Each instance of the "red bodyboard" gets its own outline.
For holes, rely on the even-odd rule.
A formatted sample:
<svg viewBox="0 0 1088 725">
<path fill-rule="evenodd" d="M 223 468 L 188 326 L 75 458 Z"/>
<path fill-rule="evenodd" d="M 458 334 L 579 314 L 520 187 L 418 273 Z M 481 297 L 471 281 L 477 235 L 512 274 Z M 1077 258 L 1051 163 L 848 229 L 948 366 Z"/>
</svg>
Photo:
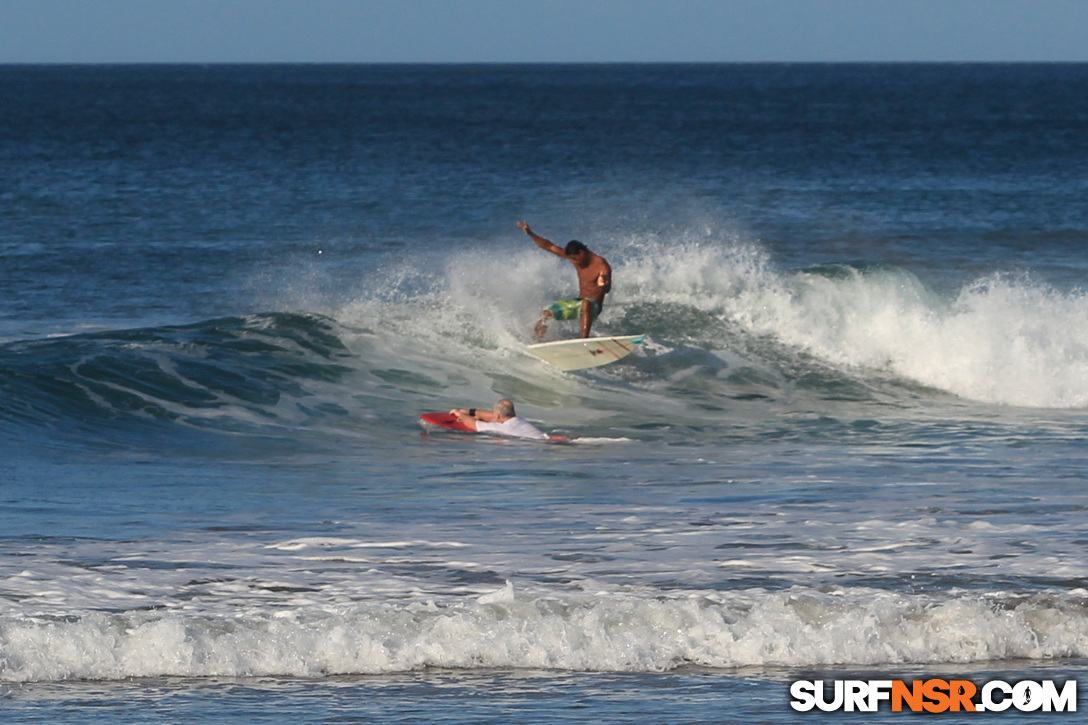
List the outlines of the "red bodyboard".
<svg viewBox="0 0 1088 725">
<path fill-rule="evenodd" d="M 433 413 L 425 413 L 420 416 L 420 422 L 425 431 L 439 428 L 451 431 L 460 432 L 477 433 L 459 420 L 452 413 L 435 412 Z M 545 442 L 562 443 L 570 442 L 568 438 L 564 436 L 548 436 Z"/>
<path fill-rule="evenodd" d="M 435 426 L 452 431 L 467 432 L 475 433 L 475 431 L 462 422 L 460 422 L 456 416 L 450 413 L 434 412 L 436 413 L 425 413 L 420 416 L 421 423 L 425 428 L 429 426 Z"/>
</svg>

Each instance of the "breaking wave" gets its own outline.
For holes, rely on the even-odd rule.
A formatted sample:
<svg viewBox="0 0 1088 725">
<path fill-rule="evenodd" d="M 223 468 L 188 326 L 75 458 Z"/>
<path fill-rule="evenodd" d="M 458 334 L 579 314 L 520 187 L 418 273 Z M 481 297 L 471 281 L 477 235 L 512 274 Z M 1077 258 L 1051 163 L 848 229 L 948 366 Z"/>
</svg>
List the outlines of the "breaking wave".
<svg viewBox="0 0 1088 725">
<path fill-rule="evenodd" d="M 454 604 L 429 602 L 365 604 L 222 616 L 201 616 L 159 612 L 98 613 L 60 620 L 8 617 L 0 620 L 0 681 L 15 682 L 167 676 L 316 676 L 405 672 L 430 667 L 465 669 L 503 668 L 590 671 L 658 672 L 691 665 L 703 667 L 952 664 L 1025 658 L 1046 659 L 1088 656 L 1088 615 L 1082 594 L 1042 595 L 1005 601 L 977 595 L 930 597 L 861 589 L 822 592 L 813 590 L 716 592 L 677 598 L 637 598 L 617 596 L 551 597 L 520 593 L 508 582 L 504 589 Z"/>
</svg>

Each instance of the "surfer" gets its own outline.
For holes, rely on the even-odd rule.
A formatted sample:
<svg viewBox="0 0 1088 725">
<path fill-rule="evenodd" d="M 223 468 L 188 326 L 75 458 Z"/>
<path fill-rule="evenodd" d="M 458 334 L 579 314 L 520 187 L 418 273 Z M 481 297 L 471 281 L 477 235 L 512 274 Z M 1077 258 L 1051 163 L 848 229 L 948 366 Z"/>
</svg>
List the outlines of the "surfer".
<svg viewBox="0 0 1088 725">
<path fill-rule="evenodd" d="M 528 421 L 516 415 L 514 404 L 508 399 L 500 399 L 494 405 L 491 411 L 471 409 L 454 409 L 449 412 L 459 421 L 472 431 L 522 438 L 544 439 L 549 437 Z"/>
<path fill-rule="evenodd" d="M 535 338 L 538 342 L 543 339 L 550 319 L 563 320 L 581 318 L 581 338 L 588 338 L 593 321 L 600 315 L 605 296 L 611 289 L 611 268 L 606 259 L 592 252 L 581 242 L 572 240 L 563 248 L 534 233 L 526 222 L 522 221 L 517 224 L 541 248 L 573 263 L 579 279 L 579 298 L 558 300 L 543 309 L 534 331 Z"/>
</svg>

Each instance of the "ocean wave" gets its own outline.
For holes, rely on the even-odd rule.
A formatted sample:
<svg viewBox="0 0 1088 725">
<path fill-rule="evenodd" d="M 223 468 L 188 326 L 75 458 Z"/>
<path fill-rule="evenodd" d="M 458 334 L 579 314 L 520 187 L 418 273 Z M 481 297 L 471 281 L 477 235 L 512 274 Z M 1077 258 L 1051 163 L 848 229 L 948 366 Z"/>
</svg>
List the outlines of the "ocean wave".
<svg viewBox="0 0 1088 725">
<path fill-rule="evenodd" d="M 612 366 L 573 374 L 556 371 L 523 353 L 540 306 L 571 284 L 570 270 L 541 254 L 524 251 L 484 259 L 465 251 L 442 259 L 441 268 L 424 271 L 409 264 L 382 276 L 383 285 L 367 278 L 352 298 L 305 313 L 275 312 L 209 320 L 188 325 L 99 332 L 0 344 L 0 427 L 17 438 L 36 428 L 87 442 L 125 436 L 137 427 L 144 439 L 159 431 L 169 440 L 182 426 L 190 433 L 277 435 L 290 430 L 369 429 L 372 421 L 419 412 L 510 396 L 533 412 L 583 409 L 589 414 L 565 416 L 573 435 L 601 435 L 596 426 L 578 430 L 580 422 L 610 411 L 623 420 L 652 420 L 681 402 L 672 418 L 709 425 L 740 403 L 815 406 L 842 403 L 913 406 L 956 399 L 972 404 L 1074 409 L 1088 406 L 1088 297 L 1078 291 L 1061 292 L 1029 277 L 991 276 L 978 279 L 949 296 L 937 293 L 909 270 L 889 265 L 833 263 L 780 272 L 760 246 L 722 239 L 679 239 L 637 244 L 628 240 L 616 268 L 617 290 L 594 329 L 597 334 L 646 333 L 649 340 L 638 353 Z M 530 280 L 524 284 L 494 284 L 497 279 Z M 570 334 L 556 323 L 552 335 Z"/>
<path fill-rule="evenodd" d="M 210 320 L 190 325 L 107 331 L 9 343 L 0 347 L 0 420 L 12 431 L 42 426 L 87 436 L 92 440 L 137 426 L 144 432 L 154 429 L 176 430 L 177 425 L 228 430 L 276 422 L 298 423 L 321 413 L 320 401 L 307 405 L 307 384 L 337 384 L 350 369 L 341 362 L 346 353 L 332 321 L 313 315 L 280 313 Z"/>
<path fill-rule="evenodd" d="M 969 402 L 1035 408 L 1079 408 L 1088 406 L 1088 298 L 1080 290 L 1058 290 L 1028 275 L 992 274 L 969 281 L 957 290 L 938 292 L 910 270 L 890 264 L 831 262 L 795 269 L 778 269 L 764 246 L 707 230 L 693 230 L 668 237 L 621 237 L 606 241 L 613 257 L 615 289 L 594 329 L 596 335 L 645 333 L 659 347 L 592 374 L 635 381 L 681 379 L 696 374 L 717 389 L 717 405 L 744 394 L 780 398 L 798 388 L 833 399 L 882 401 L 915 397 L 929 389 L 931 398 L 950 395 Z M 411 266 L 363 285 L 380 292 L 362 294 L 326 313 L 351 327 L 381 321 L 383 330 L 421 343 L 438 341 L 439 356 L 500 367 L 519 355 L 542 305 L 571 291 L 573 276 L 567 266 L 531 249 L 499 254 L 462 251 L 451 254 L 442 267 L 426 272 Z M 551 335 L 575 334 L 557 322 Z"/>
<path fill-rule="evenodd" d="M 653 339 L 738 354 L 767 378 L 802 382 L 814 370 L 855 387 L 920 386 L 978 403 L 1038 408 L 1081 408 L 1088 405 L 1088 297 L 1080 290 L 1060 291 L 1029 275 L 991 274 L 971 281 L 949 295 L 938 293 L 911 271 L 894 265 L 857 262 L 824 264 L 787 271 L 777 271 L 757 249 L 737 244 L 686 243 L 651 252 L 629 270 L 619 269 L 617 281 L 634 271 L 634 283 L 623 321 L 626 327 L 648 327 Z M 659 258 L 667 260 L 659 275 L 654 264 Z"/>
<path fill-rule="evenodd" d="M 869 589 L 764 591 L 692 594 L 682 598 L 644 598 L 610 595 L 557 598 L 517 592 L 508 581 L 507 587 L 471 600 L 452 603 L 421 602 L 373 604 L 216 616 L 158 612 L 95 613 L 50 620 L 22 617 L 0 619 L 0 681 L 17 682 L 167 676 L 319 676 L 405 672 L 430 667 L 470 669 L 502 668 L 589 671 L 658 672 L 690 665 L 707 667 L 950 664 L 1088 656 L 1088 611 L 1083 590 L 1018 598 L 964 593 L 925 597 Z"/>
<path fill-rule="evenodd" d="M 1062 292 L 1026 276 L 992 275 L 970 282 L 949 299 L 940 298 L 906 270 L 882 267 L 841 266 L 802 271 L 796 276 L 788 302 L 751 317 L 751 328 L 805 351 L 842 370 L 883 372 L 975 402 L 1037 408 L 1081 408 L 1088 405 L 1088 298 L 1081 291 Z"/>
</svg>

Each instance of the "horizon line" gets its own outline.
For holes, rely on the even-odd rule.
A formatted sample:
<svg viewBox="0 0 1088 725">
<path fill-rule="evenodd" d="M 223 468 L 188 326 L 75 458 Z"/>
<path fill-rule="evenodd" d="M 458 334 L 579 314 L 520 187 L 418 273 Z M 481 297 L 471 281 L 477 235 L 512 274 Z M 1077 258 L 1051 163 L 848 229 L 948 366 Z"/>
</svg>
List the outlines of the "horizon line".
<svg viewBox="0 0 1088 725">
<path fill-rule="evenodd" d="M 707 61 L 670 60 L 648 61 L 406 61 L 308 61 L 288 60 L 266 61 L 194 61 L 0 61 L 0 67 L 9 66 L 264 66 L 497 66 L 627 66 L 676 65 L 690 66 L 733 65 L 1088 65 L 1088 60 L 729 60 Z"/>
</svg>

